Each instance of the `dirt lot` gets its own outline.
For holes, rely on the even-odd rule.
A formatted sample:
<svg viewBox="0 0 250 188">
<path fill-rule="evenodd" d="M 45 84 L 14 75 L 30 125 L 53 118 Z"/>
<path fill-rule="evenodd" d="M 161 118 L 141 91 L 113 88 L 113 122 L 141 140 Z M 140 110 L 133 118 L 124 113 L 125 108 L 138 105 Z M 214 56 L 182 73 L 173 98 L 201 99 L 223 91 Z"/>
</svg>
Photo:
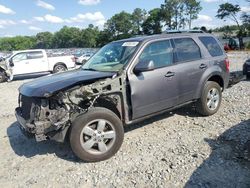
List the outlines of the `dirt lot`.
<svg viewBox="0 0 250 188">
<path fill-rule="evenodd" d="M 47 142 L 37 143 L 24 137 L 19 130 L 14 115 L 14 109 L 17 105 L 18 87 L 26 80 L 0 84 L 0 187 L 7 187 L 230 187 L 250 187 L 250 81 L 244 81 L 227 90 L 223 94 L 223 100 L 221 108 L 217 114 L 211 117 L 200 117 L 192 106 L 186 107 L 125 128 L 126 132 L 124 142 L 119 152 L 109 160 L 97 163 L 85 163 L 78 161 L 71 151 L 69 146 L 49 141 Z"/>
</svg>

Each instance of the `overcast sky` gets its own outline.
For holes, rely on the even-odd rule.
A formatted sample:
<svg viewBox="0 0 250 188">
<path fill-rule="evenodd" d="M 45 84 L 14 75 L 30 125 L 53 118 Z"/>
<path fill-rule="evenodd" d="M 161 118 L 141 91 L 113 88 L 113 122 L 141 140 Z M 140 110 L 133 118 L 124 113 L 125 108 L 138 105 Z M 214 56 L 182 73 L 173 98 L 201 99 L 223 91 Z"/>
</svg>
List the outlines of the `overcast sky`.
<svg viewBox="0 0 250 188">
<path fill-rule="evenodd" d="M 136 8 L 140 8 L 148 10 L 159 7 L 165 0 L 0 0 L 0 37 L 22 35 L 34 35 L 39 32 L 46 31 L 54 32 L 58 30 L 64 25 L 85 28 L 91 23 L 101 28 L 107 19 L 108 19 L 113 15 L 123 10 L 131 13 Z M 233 23 L 229 21 L 224 22 L 215 18 L 216 12 L 220 4 L 224 2 L 229 2 L 235 4 L 240 4 L 242 11 L 250 12 L 250 7 L 245 0 L 201 0 L 201 4 L 203 8 L 199 15 L 199 19 L 193 22 L 193 26 L 204 26 L 211 28 Z"/>
</svg>

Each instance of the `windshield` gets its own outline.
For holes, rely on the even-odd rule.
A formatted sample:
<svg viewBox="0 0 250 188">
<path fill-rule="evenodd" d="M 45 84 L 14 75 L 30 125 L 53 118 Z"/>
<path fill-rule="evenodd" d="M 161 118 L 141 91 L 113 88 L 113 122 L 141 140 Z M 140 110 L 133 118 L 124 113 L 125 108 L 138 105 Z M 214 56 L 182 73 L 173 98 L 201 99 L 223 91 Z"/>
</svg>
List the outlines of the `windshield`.
<svg viewBox="0 0 250 188">
<path fill-rule="evenodd" d="M 120 70 L 128 63 L 130 59 L 133 55 L 138 46 L 139 42 L 115 42 L 107 45 L 100 49 L 87 63 L 82 66 L 82 69 L 87 70 L 101 71 L 110 72 L 116 72 Z"/>
</svg>

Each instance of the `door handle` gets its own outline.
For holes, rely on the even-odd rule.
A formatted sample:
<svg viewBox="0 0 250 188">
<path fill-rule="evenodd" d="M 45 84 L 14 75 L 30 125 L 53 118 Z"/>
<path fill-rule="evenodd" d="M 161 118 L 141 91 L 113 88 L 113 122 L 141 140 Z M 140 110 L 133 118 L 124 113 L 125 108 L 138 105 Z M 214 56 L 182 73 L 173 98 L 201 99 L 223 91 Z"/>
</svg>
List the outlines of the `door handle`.
<svg viewBox="0 0 250 188">
<path fill-rule="evenodd" d="M 25 64 L 29 64 L 29 62 L 25 62 Z"/>
<path fill-rule="evenodd" d="M 198 67 L 201 69 L 206 69 L 207 67 L 207 65 L 206 64 L 202 64 Z"/>
<path fill-rule="evenodd" d="M 175 76 L 175 73 L 173 72 L 169 72 L 164 76 L 168 78 Z"/>
</svg>

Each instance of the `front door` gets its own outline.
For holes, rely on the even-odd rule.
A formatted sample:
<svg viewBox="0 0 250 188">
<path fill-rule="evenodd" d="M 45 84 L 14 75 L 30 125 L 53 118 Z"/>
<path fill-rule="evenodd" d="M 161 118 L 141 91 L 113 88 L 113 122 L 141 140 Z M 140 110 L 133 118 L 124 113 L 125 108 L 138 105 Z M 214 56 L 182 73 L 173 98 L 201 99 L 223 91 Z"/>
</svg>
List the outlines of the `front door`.
<svg viewBox="0 0 250 188">
<path fill-rule="evenodd" d="M 12 61 L 14 66 L 12 67 L 13 71 L 13 75 L 19 75 L 26 74 L 32 72 L 32 71 L 29 65 L 29 59 L 27 58 L 27 54 L 26 52 L 22 52 L 17 54 L 12 57 Z"/>
<path fill-rule="evenodd" d="M 153 61 L 155 69 L 151 71 L 142 72 L 137 74 L 132 73 L 128 75 L 130 86 L 131 93 L 132 113 L 132 118 L 135 119 L 169 108 L 175 105 L 177 101 L 178 93 L 178 78 L 179 77 L 175 76 L 176 68 L 173 62 L 173 49 L 169 40 L 162 40 L 153 42 L 147 45 L 137 59 L 136 62 L 142 62 Z"/>
</svg>

